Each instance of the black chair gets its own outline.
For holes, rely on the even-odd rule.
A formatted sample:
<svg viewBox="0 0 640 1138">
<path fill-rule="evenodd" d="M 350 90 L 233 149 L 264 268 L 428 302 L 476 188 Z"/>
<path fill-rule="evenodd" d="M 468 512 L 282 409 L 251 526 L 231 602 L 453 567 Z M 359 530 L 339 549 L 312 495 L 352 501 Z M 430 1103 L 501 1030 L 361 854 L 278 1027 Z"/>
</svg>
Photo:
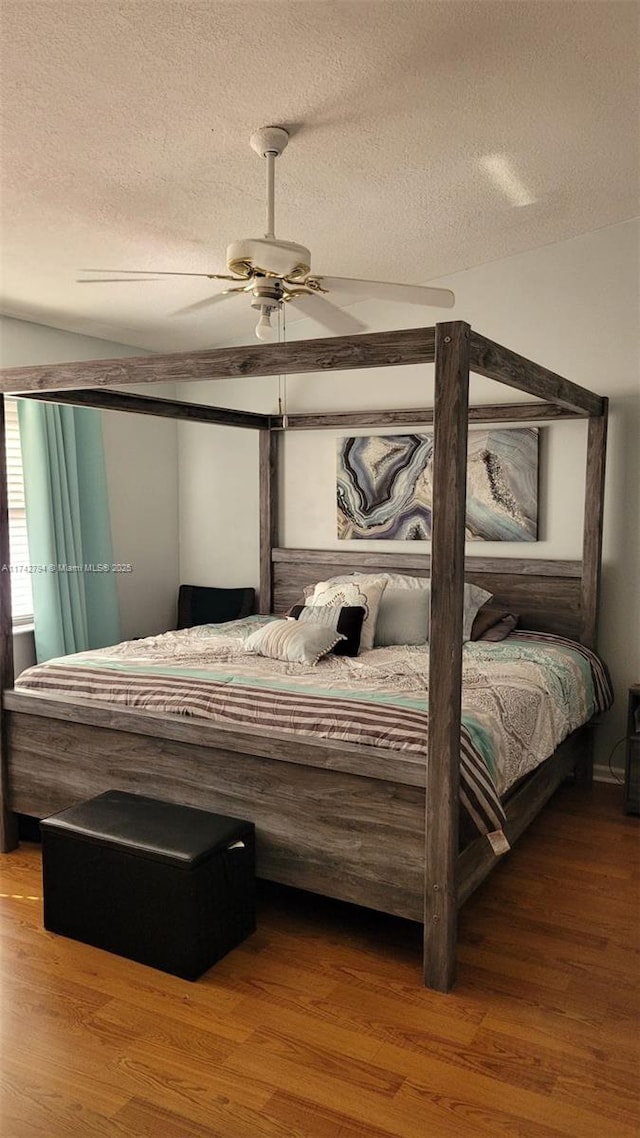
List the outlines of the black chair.
<svg viewBox="0 0 640 1138">
<path fill-rule="evenodd" d="M 253 610 L 256 589 L 250 587 L 242 588 L 223 588 L 188 585 L 179 586 L 177 629 L 183 629 L 197 625 L 226 622 L 248 616 Z"/>
</svg>

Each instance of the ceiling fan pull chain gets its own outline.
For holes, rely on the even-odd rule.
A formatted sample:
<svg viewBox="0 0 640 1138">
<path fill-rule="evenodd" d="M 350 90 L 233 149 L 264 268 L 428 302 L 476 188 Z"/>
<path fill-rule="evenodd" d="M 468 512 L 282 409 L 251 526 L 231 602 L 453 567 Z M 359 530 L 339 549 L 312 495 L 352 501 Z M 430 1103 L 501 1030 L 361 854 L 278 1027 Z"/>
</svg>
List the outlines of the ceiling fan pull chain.
<svg viewBox="0 0 640 1138">
<path fill-rule="evenodd" d="M 283 377 L 284 408 L 283 419 L 283 428 L 285 431 L 288 427 L 287 398 L 287 373 L 285 373 Z M 280 306 L 280 317 L 282 325 L 282 341 L 286 346 L 286 310 L 282 303 Z"/>
<path fill-rule="evenodd" d="M 282 429 L 286 430 L 288 426 L 287 403 L 287 375 L 279 374 L 279 413 L 282 419 Z M 286 312 L 281 301 L 277 312 L 278 324 L 278 339 L 281 344 L 286 344 Z"/>
</svg>

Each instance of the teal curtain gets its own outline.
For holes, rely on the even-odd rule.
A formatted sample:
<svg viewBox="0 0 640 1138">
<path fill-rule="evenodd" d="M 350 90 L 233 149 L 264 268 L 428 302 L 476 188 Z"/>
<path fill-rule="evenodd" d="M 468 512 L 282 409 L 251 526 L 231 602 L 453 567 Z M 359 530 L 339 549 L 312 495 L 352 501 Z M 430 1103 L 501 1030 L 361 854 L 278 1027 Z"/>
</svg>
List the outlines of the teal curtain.
<svg viewBox="0 0 640 1138">
<path fill-rule="evenodd" d="M 26 519 L 32 575 L 36 653 L 38 661 L 115 643 L 121 639 L 115 574 L 112 570 L 113 558 L 105 464 L 100 414 L 97 410 L 20 400 L 18 406 L 25 489 Z"/>
</svg>

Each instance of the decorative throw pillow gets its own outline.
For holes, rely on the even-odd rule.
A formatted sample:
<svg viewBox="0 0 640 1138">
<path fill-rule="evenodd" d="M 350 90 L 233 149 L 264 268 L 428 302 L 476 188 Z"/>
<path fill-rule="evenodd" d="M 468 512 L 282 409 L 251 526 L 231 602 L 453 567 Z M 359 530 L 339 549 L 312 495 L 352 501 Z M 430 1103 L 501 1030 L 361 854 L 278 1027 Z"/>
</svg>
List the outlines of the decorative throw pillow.
<svg viewBox="0 0 640 1138">
<path fill-rule="evenodd" d="M 480 608 L 473 622 L 471 637 L 471 641 L 484 640 L 497 642 L 504 639 L 517 625 L 519 619 L 517 614 L 506 612 L 501 608 L 487 603 Z"/>
<path fill-rule="evenodd" d="M 344 582 L 320 582 L 316 584 L 311 595 L 307 600 L 307 604 L 312 606 L 353 607 L 362 607 L 365 611 L 361 634 L 360 649 L 364 651 L 373 648 L 378 610 L 381 598 L 386 586 L 386 579 L 372 578 L 365 582 L 360 578 L 351 578 Z"/>
<path fill-rule="evenodd" d="M 519 619 L 517 615 L 507 613 L 504 617 L 488 630 L 481 638 L 484 641 L 488 641 L 497 642 L 505 639 L 516 627 Z"/>
<path fill-rule="evenodd" d="M 334 655 L 357 656 L 359 651 L 363 623 L 365 618 L 365 609 L 360 606 L 343 606 L 339 608 L 329 605 L 293 605 L 288 614 L 295 619 L 304 622 L 316 622 L 333 629 L 345 637 L 333 649 Z"/>
<path fill-rule="evenodd" d="M 243 646 L 244 651 L 287 662 L 315 665 L 319 659 L 330 652 L 345 637 L 334 628 L 311 622 L 302 623 L 291 619 L 273 620 L 258 629 L 248 637 Z"/>
</svg>

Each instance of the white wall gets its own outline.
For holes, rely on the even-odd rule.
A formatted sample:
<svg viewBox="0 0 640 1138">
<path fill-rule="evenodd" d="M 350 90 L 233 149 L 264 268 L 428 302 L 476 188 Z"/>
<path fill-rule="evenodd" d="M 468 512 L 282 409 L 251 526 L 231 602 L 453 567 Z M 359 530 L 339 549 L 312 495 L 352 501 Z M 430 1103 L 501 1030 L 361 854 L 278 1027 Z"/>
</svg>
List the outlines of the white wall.
<svg viewBox="0 0 640 1138">
<path fill-rule="evenodd" d="M 179 570 L 177 425 L 174 420 L 114 412 L 102 412 L 103 431 L 115 560 L 133 565 L 133 573 L 118 575 L 118 589 L 124 638 L 150 635 L 175 627 Z M 157 384 L 145 389 L 145 394 L 169 398 L 174 397 L 173 386 Z"/>
<path fill-rule="evenodd" d="M 352 310 L 376 330 L 431 324 L 439 320 L 464 319 L 479 331 L 584 386 L 611 398 L 600 647 L 612 670 L 618 703 L 600 732 L 599 761 L 604 762 L 614 741 L 623 735 L 627 685 L 640 679 L 640 524 L 638 507 L 640 418 L 639 223 L 629 222 L 457 274 L 440 282 L 456 291 L 457 305 L 451 312 L 369 304 L 354 305 Z M 257 438 L 251 432 L 179 424 L 181 581 L 227 585 L 258 584 Z M 340 548 L 335 535 L 335 434 L 318 432 L 286 435 L 280 541 L 287 546 Z M 541 542 L 526 547 L 527 556 L 574 558 L 581 557 L 585 425 L 559 422 L 544 428 L 541 487 Z M 414 367 L 289 378 L 288 401 L 289 411 L 429 406 L 432 398 L 432 368 Z M 191 384 L 180 390 L 182 398 L 256 410 L 277 411 L 277 379 L 242 379 L 211 384 Z M 472 402 L 515 401 L 517 393 L 475 375 L 472 379 Z M 469 553 L 511 556 L 522 552 L 522 545 L 471 543 Z M 318 334 L 307 321 L 289 326 L 288 339 Z M 359 548 L 398 548 L 398 543 L 358 542 Z"/>
<path fill-rule="evenodd" d="M 103 432 L 115 561 L 134 565 L 132 574 L 119 574 L 117 580 L 124 637 L 156 633 L 174 625 L 178 579 L 178 525 L 177 432 L 175 421 L 115 412 L 102 412 Z M 11 367 L 145 354 L 138 349 L 104 340 L 87 337 L 7 317 L 0 317 L 1 367 Z M 32 662 L 21 635 L 16 646 L 16 669 Z M 154 384 L 148 393 L 173 395 L 173 391 Z"/>
</svg>

